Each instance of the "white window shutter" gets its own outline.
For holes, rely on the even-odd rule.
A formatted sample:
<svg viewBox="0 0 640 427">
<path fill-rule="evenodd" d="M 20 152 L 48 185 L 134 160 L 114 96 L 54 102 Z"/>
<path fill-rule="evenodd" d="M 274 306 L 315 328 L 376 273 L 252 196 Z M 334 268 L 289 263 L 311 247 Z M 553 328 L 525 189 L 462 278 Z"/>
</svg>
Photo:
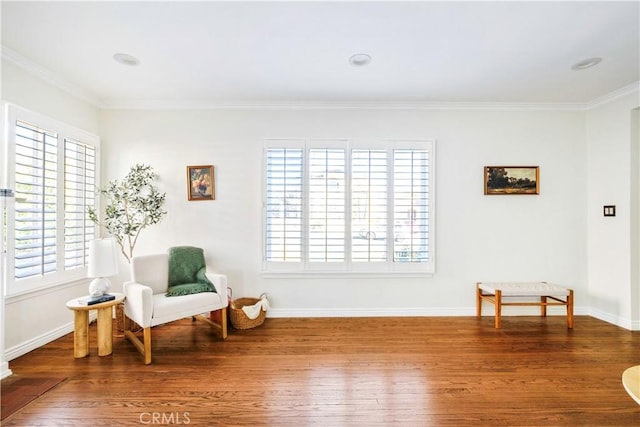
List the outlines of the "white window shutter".
<svg viewBox="0 0 640 427">
<path fill-rule="evenodd" d="M 394 262 L 426 262 L 430 260 L 429 245 L 429 187 L 429 154 L 427 150 L 418 150 L 400 149 L 394 151 L 394 225 L 396 234 L 394 240 Z"/>
<path fill-rule="evenodd" d="M 308 254 L 309 262 L 324 262 L 329 263 L 344 262 L 345 258 L 345 150 L 338 148 L 311 148 L 309 152 L 309 175 L 308 182 L 309 194 L 308 203 L 309 223 Z"/>
<path fill-rule="evenodd" d="M 278 273 L 396 274 L 417 275 L 430 274 L 434 272 L 433 205 L 433 164 L 434 142 L 426 140 L 388 140 L 368 141 L 330 140 L 267 140 L 265 154 L 265 273 Z"/>
<path fill-rule="evenodd" d="M 303 177 L 303 150 L 299 148 L 269 148 L 266 153 L 266 262 L 298 262 L 302 261 Z"/>
<path fill-rule="evenodd" d="M 16 124 L 15 167 L 15 192 L 16 196 L 14 230 L 14 270 L 15 278 L 20 279 L 43 275 L 57 270 L 57 185 L 58 165 L 57 158 L 58 134 L 21 121 Z"/>
<path fill-rule="evenodd" d="M 97 234 L 95 225 L 89 218 L 87 208 L 95 206 L 96 198 L 96 148 L 76 140 L 66 138 L 64 156 L 65 161 L 64 188 L 64 265 L 66 270 L 86 266 L 88 263 L 88 248 L 89 242 Z"/>
<path fill-rule="evenodd" d="M 388 218 L 388 193 L 387 189 L 388 175 L 387 150 L 354 149 L 352 153 L 351 164 L 351 204 L 352 258 L 353 262 L 384 262 L 387 258 Z"/>
<path fill-rule="evenodd" d="M 6 291 L 8 295 L 17 295 L 45 288 L 53 287 L 86 278 L 86 251 L 88 244 L 98 233 L 97 228 L 88 218 L 87 206 L 98 208 L 97 188 L 99 167 L 98 157 L 99 137 L 37 113 L 28 111 L 11 104 L 2 103 L 8 142 L 7 151 L 8 186 L 15 190 L 15 197 L 6 213 L 7 228 L 6 245 L 8 254 Z"/>
</svg>

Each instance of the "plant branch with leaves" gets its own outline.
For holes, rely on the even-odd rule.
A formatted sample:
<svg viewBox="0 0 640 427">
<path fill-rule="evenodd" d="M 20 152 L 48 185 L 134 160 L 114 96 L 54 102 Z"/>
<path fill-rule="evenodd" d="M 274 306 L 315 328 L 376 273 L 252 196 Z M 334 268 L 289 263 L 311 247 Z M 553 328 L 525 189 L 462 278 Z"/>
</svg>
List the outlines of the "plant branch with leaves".
<svg viewBox="0 0 640 427">
<path fill-rule="evenodd" d="M 101 221 L 96 211 L 91 207 L 87 208 L 90 220 L 106 229 L 115 239 L 119 245 L 122 253 L 129 263 L 133 255 L 134 249 L 141 231 L 148 226 L 158 223 L 163 219 L 167 212 L 162 209 L 167 193 L 160 193 L 153 183 L 159 177 L 153 170 L 151 166 L 138 164 L 133 167 L 123 180 L 111 180 L 105 189 L 97 189 L 101 195 L 106 198 L 108 202 L 104 210 L 104 216 Z"/>
</svg>

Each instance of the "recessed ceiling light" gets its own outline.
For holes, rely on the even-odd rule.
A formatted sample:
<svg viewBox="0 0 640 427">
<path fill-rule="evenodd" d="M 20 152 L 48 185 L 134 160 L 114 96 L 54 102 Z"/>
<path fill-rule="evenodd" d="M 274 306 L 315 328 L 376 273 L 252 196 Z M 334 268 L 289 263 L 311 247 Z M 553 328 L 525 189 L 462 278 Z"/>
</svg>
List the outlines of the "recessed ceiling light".
<svg viewBox="0 0 640 427">
<path fill-rule="evenodd" d="M 367 54 L 361 54 L 356 54 L 352 55 L 349 59 L 349 63 L 354 66 L 364 66 L 370 63 L 371 61 L 371 56 Z"/>
<path fill-rule="evenodd" d="M 592 57 L 594 58 L 590 58 L 580 61 L 572 66 L 571 69 L 576 70 L 582 70 L 590 68 L 598 64 L 602 61 L 602 58 L 598 57 Z"/>
<path fill-rule="evenodd" d="M 117 53 L 113 55 L 114 60 L 121 64 L 129 66 L 136 66 L 140 64 L 140 63 L 139 59 L 131 55 L 123 53 Z"/>
</svg>

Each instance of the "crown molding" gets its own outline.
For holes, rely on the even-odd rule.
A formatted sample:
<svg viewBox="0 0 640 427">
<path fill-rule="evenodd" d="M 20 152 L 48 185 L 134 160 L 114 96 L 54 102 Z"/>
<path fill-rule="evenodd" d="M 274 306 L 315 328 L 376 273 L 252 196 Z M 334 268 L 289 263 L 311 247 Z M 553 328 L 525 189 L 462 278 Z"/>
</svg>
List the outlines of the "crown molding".
<svg viewBox="0 0 640 427">
<path fill-rule="evenodd" d="M 585 109 L 588 110 L 598 107 L 611 102 L 617 99 L 632 93 L 635 91 L 640 91 L 640 80 L 632 83 L 614 91 L 604 95 L 591 101 L 586 104 Z"/>
<path fill-rule="evenodd" d="M 29 74 L 77 98 L 90 104 L 95 107 L 99 107 L 99 98 L 91 92 L 77 85 L 62 79 L 56 74 L 10 49 L 2 45 L 1 48 L 1 58 L 19 67 Z"/>
<path fill-rule="evenodd" d="M 363 102 L 341 101 L 307 101 L 293 102 L 289 101 L 269 102 L 261 101 L 223 102 L 200 100 L 123 100 L 102 100 L 98 106 L 103 109 L 110 110 L 120 109 L 125 110 L 205 110 L 228 109 L 285 110 L 512 110 L 555 110 L 572 111 L 585 109 L 586 103 L 538 103 L 496 102 L 451 102 L 379 101 Z"/>
</svg>

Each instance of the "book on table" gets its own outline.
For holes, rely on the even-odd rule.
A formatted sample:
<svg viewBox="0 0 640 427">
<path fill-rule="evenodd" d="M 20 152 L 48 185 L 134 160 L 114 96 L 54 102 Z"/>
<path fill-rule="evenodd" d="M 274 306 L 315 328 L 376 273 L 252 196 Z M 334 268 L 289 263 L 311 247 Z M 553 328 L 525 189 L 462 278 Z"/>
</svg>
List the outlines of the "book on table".
<svg viewBox="0 0 640 427">
<path fill-rule="evenodd" d="M 78 299 L 78 303 L 81 305 L 93 305 L 106 302 L 111 301 L 115 299 L 115 295 L 105 294 L 100 296 L 94 297 L 87 297 Z"/>
</svg>

